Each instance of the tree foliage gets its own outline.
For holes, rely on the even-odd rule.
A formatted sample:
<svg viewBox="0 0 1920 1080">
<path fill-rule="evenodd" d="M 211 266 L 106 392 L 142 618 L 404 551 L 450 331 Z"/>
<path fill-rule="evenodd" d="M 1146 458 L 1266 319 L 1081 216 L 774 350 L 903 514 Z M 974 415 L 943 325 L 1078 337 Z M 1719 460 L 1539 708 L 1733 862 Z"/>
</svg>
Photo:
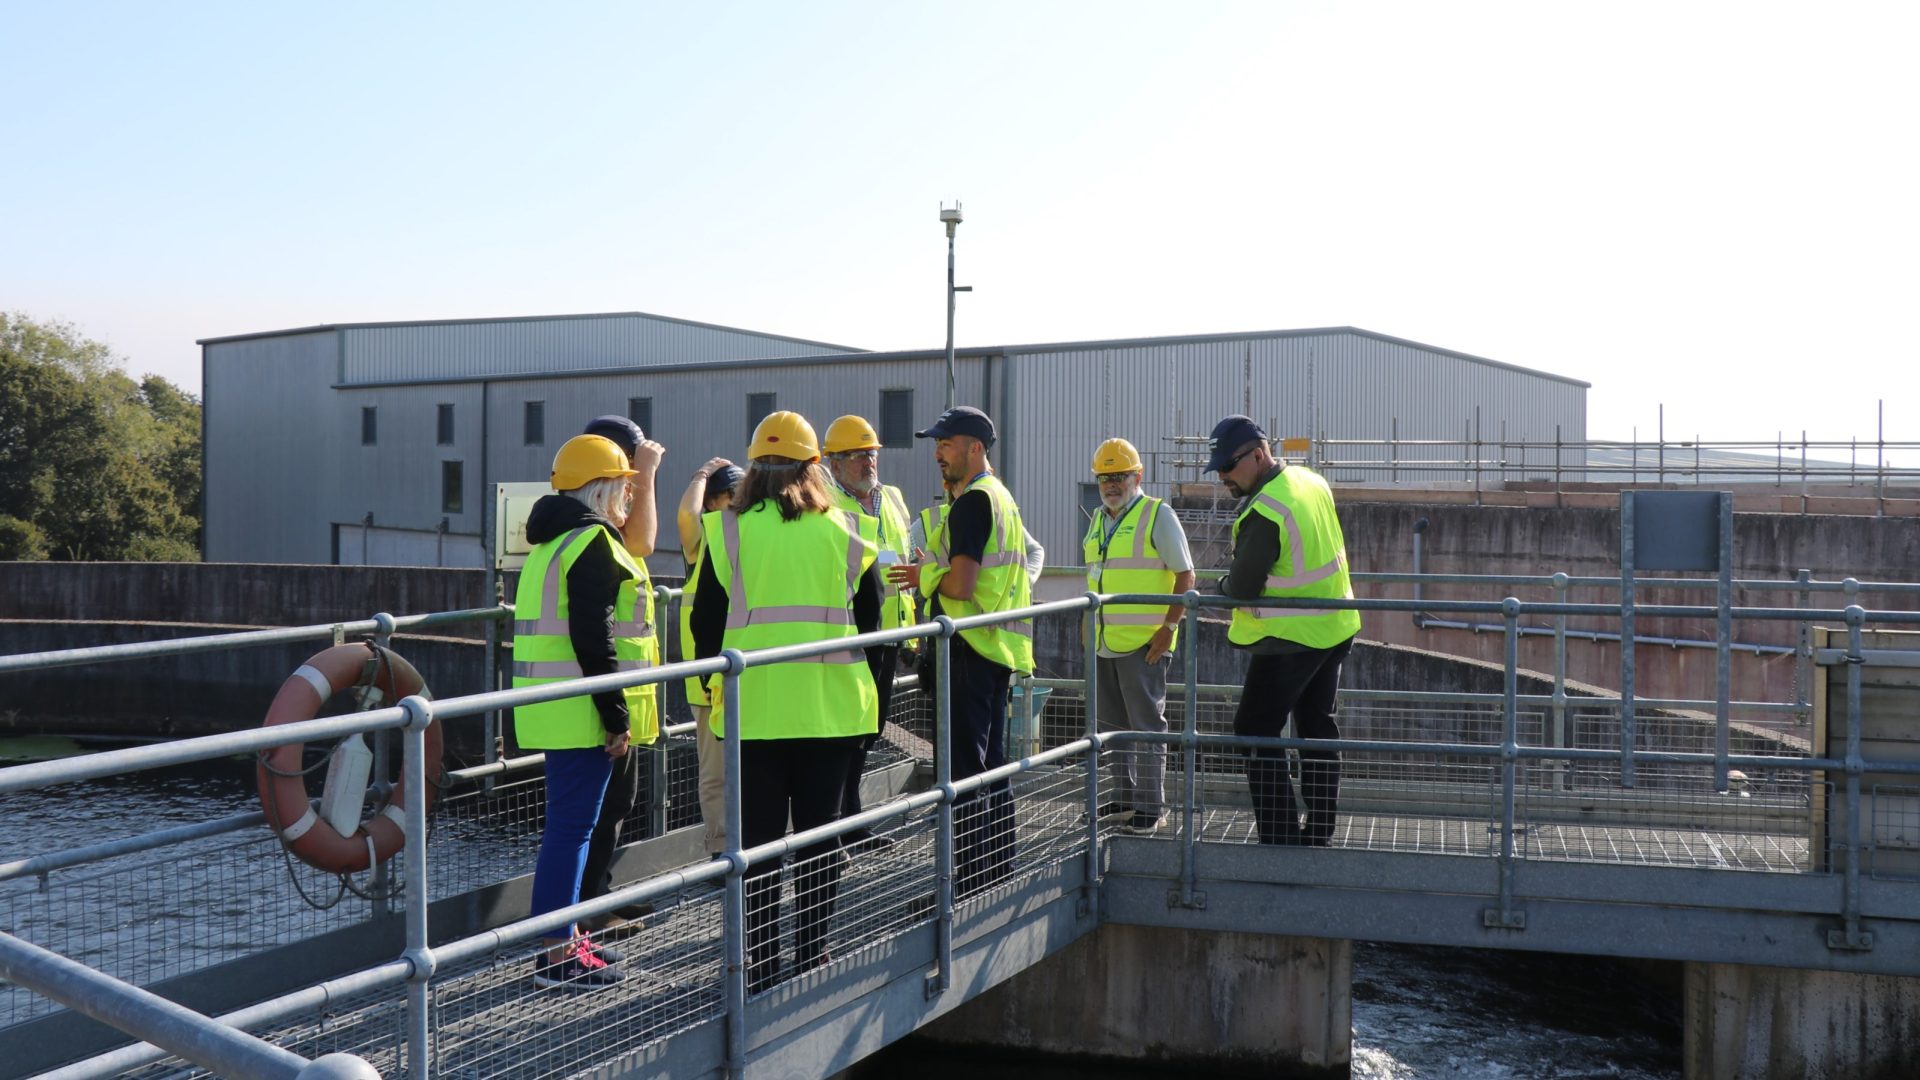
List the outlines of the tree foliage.
<svg viewBox="0 0 1920 1080">
<path fill-rule="evenodd" d="M 105 344 L 87 339 L 69 324 L 37 322 L 21 314 L 0 312 L 0 559 L 119 560 L 198 560 L 201 470 L 201 403 L 163 378 L 149 374 L 136 383 Z"/>
</svg>

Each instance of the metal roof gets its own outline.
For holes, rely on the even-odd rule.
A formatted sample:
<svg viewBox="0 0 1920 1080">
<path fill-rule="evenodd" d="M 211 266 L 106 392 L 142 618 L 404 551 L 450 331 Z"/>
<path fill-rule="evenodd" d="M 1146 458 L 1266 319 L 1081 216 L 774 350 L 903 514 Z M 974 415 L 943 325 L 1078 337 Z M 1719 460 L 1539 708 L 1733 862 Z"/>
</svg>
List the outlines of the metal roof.
<svg viewBox="0 0 1920 1080">
<path fill-rule="evenodd" d="M 341 323 L 325 324 L 271 331 L 264 331 L 197 339 L 195 344 L 202 345 L 345 330 L 402 328 L 455 325 L 539 322 L 617 318 L 641 318 L 691 327 L 724 331 L 818 347 L 837 349 L 850 354 L 865 352 L 850 346 L 636 311 L 556 315 Z"/>
<path fill-rule="evenodd" d="M 1324 336 L 1346 334 L 1410 348 L 1587 389 L 1590 382 L 1351 326 L 1314 328 L 990 346 L 956 346 L 954 354 L 976 357 L 987 355 L 1027 355 Z M 767 357 L 631 368 L 632 373 L 666 371 L 692 367 L 749 366 L 776 366 L 795 364 L 942 359 L 947 354 L 943 348 L 877 351 L 847 349 L 842 353 Z M 500 376 L 458 376 L 430 379 L 385 380 L 353 384 L 359 386 L 414 385 L 432 382 L 509 381 L 518 379 L 563 378 L 626 373 L 626 367 L 585 370 L 552 370 Z M 511 319 L 479 320 L 446 320 L 435 322 L 343 324 L 202 340 L 200 344 L 338 329 L 373 327 L 436 325 L 444 323 L 539 321 L 543 316 Z M 638 313 L 612 313 L 617 316 L 638 316 L 832 348 L 847 347 L 782 336 Z M 552 318 L 603 318 L 609 315 L 552 316 Z"/>
</svg>

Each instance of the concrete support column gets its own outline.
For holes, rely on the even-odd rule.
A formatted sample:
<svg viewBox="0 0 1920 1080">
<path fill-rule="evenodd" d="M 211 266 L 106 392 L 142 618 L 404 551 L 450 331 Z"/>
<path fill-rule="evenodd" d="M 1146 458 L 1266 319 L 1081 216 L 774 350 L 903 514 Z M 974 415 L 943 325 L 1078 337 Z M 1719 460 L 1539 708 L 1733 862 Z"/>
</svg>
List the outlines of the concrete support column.
<svg viewBox="0 0 1920 1080">
<path fill-rule="evenodd" d="M 1690 1080 L 1907 1080 L 1920 1074 L 1920 978 L 1855 974 L 1726 964 L 1687 963 L 1685 999 L 1685 1076 Z"/>
<path fill-rule="evenodd" d="M 1209 1075 L 1240 1074 L 1347 1077 L 1351 1048 L 1351 942 L 1341 940 L 1108 925 L 921 1030 L 920 1036 L 936 1042 L 1058 1055 L 1086 1062 L 1110 1061 L 1189 1068 Z"/>
</svg>

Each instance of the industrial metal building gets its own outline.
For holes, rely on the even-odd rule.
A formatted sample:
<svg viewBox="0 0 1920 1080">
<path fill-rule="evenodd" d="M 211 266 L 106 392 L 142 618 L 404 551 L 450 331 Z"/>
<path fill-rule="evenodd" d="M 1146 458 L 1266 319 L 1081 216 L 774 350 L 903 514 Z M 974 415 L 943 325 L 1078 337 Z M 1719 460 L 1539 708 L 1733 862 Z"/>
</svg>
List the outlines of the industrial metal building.
<svg viewBox="0 0 1920 1080">
<path fill-rule="evenodd" d="M 883 353 L 637 313 L 529 318 L 331 325 L 204 339 L 205 557 L 208 561 L 482 566 L 494 483 L 545 480 L 555 449 L 597 415 L 625 412 L 667 448 L 656 493 L 661 522 L 656 572 L 680 571 L 672 513 L 689 472 L 711 456 L 741 457 L 757 419 L 776 408 L 799 411 L 821 429 L 844 412 L 869 417 L 883 438 L 882 475 L 919 507 L 939 490 L 929 448 L 911 437 L 943 408 L 944 350 Z M 1585 440 L 1585 382 L 1348 327 L 1333 328 L 960 349 L 956 357 L 956 401 L 988 410 L 1001 434 L 992 456 L 1054 564 L 1076 563 L 1086 508 L 1096 503 L 1087 460 L 1103 437 L 1127 436 L 1147 457 L 1149 488 L 1199 479 L 1206 432 L 1221 415 L 1244 411 L 1280 438 L 1450 440 L 1457 445 L 1469 427 L 1514 438 Z"/>
</svg>

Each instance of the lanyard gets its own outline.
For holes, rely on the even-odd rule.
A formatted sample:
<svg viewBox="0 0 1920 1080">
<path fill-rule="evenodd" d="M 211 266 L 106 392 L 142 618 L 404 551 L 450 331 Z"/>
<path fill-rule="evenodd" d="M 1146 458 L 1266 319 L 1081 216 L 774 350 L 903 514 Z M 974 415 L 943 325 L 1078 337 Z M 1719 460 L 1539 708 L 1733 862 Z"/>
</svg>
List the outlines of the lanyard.
<svg viewBox="0 0 1920 1080">
<path fill-rule="evenodd" d="M 1118 527 L 1141 499 L 1143 494 L 1136 493 L 1133 499 L 1115 516 L 1108 518 L 1103 512 L 1101 516 L 1103 520 L 1104 531 L 1099 550 L 1102 563 L 1106 561 L 1109 546 Z"/>
</svg>

